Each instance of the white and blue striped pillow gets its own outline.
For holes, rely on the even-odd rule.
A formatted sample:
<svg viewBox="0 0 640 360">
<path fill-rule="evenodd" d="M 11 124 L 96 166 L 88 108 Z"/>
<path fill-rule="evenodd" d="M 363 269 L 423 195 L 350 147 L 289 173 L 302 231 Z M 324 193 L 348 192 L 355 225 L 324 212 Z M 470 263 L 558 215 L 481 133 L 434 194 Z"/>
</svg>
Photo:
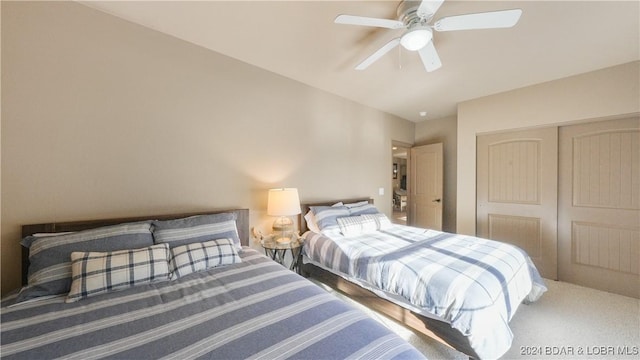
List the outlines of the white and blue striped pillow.
<svg viewBox="0 0 640 360">
<path fill-rule="evenodd" d="M 350 216 L 349 209 L 345 206 L 311 206 L 310 209 L 313 213 L 315 217 L 316 222 L 320 231 L 324 231 L 331 230 L 338 228 L 337 218 Z"/>
<path fill-rule="evenodd" d="M 68 293 L 70 289 L 72 272 L 70 258 L 72 251 L 89 251 L 102 252 L 145 247 L 153 245 L 153 238 L 150 230 L 151 222 L 135 222 L 103 227 L 55 236 L 29 236 L 20 241 L 22 245 L 29 248 L 28 285 L 22 289 L 16 298 L 16 303 L 36 297 Z"/>
<path fill-rule="evenodd" d="M 353 206 L 349 207 L 349 214 L 350 216 L 354 216 L 368 214 L 375 214 L 379 213 L 378 209 L 372 204 L 366 203 L 362 202 L 364 203 L 358 203 Z"/>
<path fill-rule="evenodd" d="M 223 265 L 227 265 L 242 262 L 236 250 L 235 245 L 231 239 L 217 239 L 211 241 L 200 243 L 193 243 L 176 247 L 171 249 L 171 257 L 170 262 L 172 274 L 170 278 L 176 279 L 191 273 Z"/>
<path fill-rule="evenodd" d="M 155 243 L 168 243 L 171 248 L 192 243 L 203 242 L 215 239 L 227 238 L 233 241 L 237 249 L 241 249 L 241 245 L 236 225 L 236 213 L 219 213 L 221 214 L 201 215 L 180 219 L 164 221 L 154 221 L 152 230 Z"/>
<path fill-rule="evenodd" d="M 351 208 L 365 205 L 369 204 L 369 201 L 367 200 L 362 200 L 364 201 L 360 201 L 352 203 L 342 204 L 345 206 L 349 208 Z"/>
<path fill-rule="evenodd" d="M 73 302 L 99 294 L 131 287 L 140 284 L 168 280 L 170 275 L 169 264 L 169 244 L 159 244 L 144 248 L 124 250 L 109 252 L 75 252 L 71 253 L 72 282 L 69 294 L 66 299 L 67 303 Z"/>
</svg>

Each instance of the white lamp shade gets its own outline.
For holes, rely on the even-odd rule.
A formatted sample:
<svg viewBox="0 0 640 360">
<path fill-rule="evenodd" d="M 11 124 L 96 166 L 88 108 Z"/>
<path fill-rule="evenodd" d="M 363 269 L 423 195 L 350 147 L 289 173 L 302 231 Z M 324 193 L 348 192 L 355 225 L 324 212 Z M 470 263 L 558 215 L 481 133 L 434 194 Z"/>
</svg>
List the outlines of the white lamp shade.
<svg viewBox="0 0 640 360">
<path fill-rule="evenodd" d="M 297 188 L 280 188 L 278 189 L 270 189 L 268 195 L 268 203 L 267 214 L 271 216 L 289 216 L 296 215 L 301 213 L 300 203 Z"/>
</svg>

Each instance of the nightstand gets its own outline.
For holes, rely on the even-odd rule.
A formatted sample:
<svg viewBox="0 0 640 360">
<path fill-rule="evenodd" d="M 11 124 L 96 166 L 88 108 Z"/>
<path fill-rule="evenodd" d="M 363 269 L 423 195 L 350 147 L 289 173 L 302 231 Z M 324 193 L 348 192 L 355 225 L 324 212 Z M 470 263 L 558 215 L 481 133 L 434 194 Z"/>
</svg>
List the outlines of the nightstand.
<svg viewBox="0 0 640 360">
<path fill-rule="evenodd" d="M 265 254 L 281 265 L 286 266 L 285 261 L 284 263 L 286 253 L 290 252 L 292 256 L 292 261 L 289 267 L 289 269 L 298 273 L 301 274 L 301 258 L 302 258 L 301 254 L 303 243 L 303 239 L 299 237 L 287 243 L 278 242 L 270 238 L 264 239 L 260 241 L 261 246 L 265 249 Z"/>
</svg>

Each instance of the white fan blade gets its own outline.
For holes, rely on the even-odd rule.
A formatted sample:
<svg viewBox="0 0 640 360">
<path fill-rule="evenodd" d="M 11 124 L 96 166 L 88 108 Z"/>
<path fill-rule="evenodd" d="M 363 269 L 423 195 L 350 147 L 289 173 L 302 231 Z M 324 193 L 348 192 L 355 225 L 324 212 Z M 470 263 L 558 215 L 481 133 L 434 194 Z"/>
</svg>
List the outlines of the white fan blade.
<svg viewBox="0 0 640 360">
<path fill-rule="evenodd" d="M 437 11 L 444 1 L 445 0 L 423 0 L 416 12 L 418 16 L 429 21 Z"/>
<path fill-rule="evenodd" d="M 371 55 L 363 61 L 358 65 L 356 66 L 355 70 L 364 70 L 370 65 L 391 50 L 397 46 L 400 42 L 400 38 L 395 38 L 390 41 Z"/>
<path fill-rule="evenodd" d="M 522 13 L 522 9 L 512 9 L 514 10 L 509 10 L 453 16 L 440 19 L 434 24 L 433 28 L 438 31 L 447 31 L 496 28 L 506 28 L 514 26 L 518 21 Z"/>
<path fill-rule="evenodd" d="M 425 68 L 427 72 L 431 72 L 441 67 L 442 65 L 441 61 L 434 46 L 433 41 L 430 41 L 426 46 L 419 50 L 419 54 Z"/>
<path fill-rule="evenodd" d="M 347 15 L 338 15 L 334 21 L 336 23 L 340 24 L 355 25 L 366 26 L 379 27 L 393 29 L 404 28 L 405 26 L 403 22 L 395 20 L 383 19 L 366 17 Z"/>
</svg>

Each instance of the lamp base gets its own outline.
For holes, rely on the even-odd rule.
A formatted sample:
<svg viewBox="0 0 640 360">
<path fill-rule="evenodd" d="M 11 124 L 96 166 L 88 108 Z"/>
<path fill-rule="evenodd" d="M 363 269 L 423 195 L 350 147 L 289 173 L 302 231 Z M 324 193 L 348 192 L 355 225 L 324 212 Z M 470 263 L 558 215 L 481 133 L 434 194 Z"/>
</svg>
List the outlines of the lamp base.
<svg viewBox="0 0 640 360">
<path fill-rule="evenodd" d="M 275 220 L 272 227 L 273 233 L 277 238 L 276 242 L 280 244 L 286 244 L 290 242 L 293 236 L 294 232 L 294 223 L 289 217 L 281 216 Z"/>
<path fill-rule="evenodd" d="M 276 239 L 276 241 L 279 244 L 286 245 L 290 243 L 291 241 L 291 239 L 290 238 L 283 237 Z"/>
<path fill-rule="evenodd" d="M 284 216 L 282 216 L 277 218 L 274 222 L 272 226 L 272 230 L 276 233 L 283 232 L 289 232 L 293 231 L 293 220 L 288 217 Z"/>
</svg>

